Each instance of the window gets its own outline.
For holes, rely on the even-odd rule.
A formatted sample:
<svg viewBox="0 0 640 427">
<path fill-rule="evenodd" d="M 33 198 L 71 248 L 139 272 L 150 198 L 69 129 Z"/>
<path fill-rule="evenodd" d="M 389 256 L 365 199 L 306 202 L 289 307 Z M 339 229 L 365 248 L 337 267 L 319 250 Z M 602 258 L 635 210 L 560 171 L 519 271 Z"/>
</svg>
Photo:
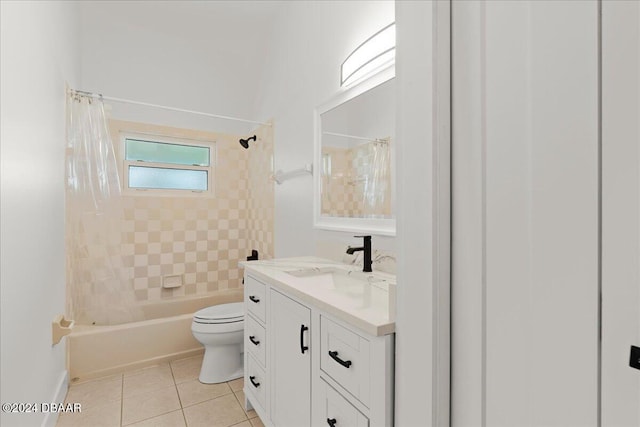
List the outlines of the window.
<svg viewBox="0 0 640 427">
<path fill-rule="evenodd" d="M 128 134 L 123 136 L 124 153 L 123 160 L 123 179 L 125 191 L 130 190 L 149 190 L 188 194 L 189 192 L 206 193 L 212 193 L 212 163 L 214 144 L 208 145 L 203 141 L 193 142 L 189 140 L 179 140 L 153 136 Z"/>
</svg>

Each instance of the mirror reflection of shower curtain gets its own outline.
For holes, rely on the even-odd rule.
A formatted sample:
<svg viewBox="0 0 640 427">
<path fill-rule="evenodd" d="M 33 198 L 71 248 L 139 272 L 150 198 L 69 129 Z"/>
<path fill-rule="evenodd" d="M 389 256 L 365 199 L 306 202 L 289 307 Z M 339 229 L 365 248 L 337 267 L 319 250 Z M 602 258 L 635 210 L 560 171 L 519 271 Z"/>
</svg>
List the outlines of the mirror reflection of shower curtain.
<svg viewBox="0 0 640 427">
<path fill-rule="evenodd" d="M 135 296 L 133 287 L 132 262 L 126 263 L 122 253 L 122 235 L 123 211 L 120 185 L 113 145 L 109 134 L 102 100 L 89 97 L 73 91 L 67 95 L 66 197 L 66 212 L 67 308 L 68 314 L 80 324 L 93 324 L 100 325 L 124 323 L 142 319 L 142 314 L 135 307 Z"/>
<path fill-rule="evenodd" d="M 369 145 L 369 164 L 366 172 L 364 176 L 363 189 L 362 213 L 364 217 L 375 218 L 390 217 L 390 139 L 371 142 Z"/>
</svg>

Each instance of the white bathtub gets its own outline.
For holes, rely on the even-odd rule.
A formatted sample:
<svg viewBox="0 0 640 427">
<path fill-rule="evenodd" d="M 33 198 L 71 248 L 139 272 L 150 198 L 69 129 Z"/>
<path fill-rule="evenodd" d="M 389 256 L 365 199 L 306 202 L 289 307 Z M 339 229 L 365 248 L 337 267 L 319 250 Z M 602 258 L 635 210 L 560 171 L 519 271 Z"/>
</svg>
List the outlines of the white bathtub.
<svg viewBox="0 0 640 427">
<path fill-rule="evenodd" d="M 197 297 L 178 297 L 155 303 L 146 303 L 141 305 L 146 320 L 125 324 L 105 326 L 77 325 L 67 338 L 69 378 L 74 382 L 113 374 L 171 360 L 192 356 L 203 352 L 203 346 L 192 337 L 191 326 L 193 313 L 202 308 L 219 304 L 242 301 L 242 289 L 235 289 Z"/>
</svg>

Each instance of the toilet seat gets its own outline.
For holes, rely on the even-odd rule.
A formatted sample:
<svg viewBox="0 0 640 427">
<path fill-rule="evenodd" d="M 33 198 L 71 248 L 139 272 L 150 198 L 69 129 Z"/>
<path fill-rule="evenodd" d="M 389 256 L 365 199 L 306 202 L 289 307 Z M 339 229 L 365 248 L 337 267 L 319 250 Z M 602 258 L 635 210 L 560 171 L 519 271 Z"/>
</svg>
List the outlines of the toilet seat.
<svg viewBox="0 0 640 427">
<path fill-rule="evenodd" d="M 244 320 L 244 303 L 230 303 L 228 304 L 222 304 L 205 308 L 198 311 L 194 314 L 193 319 L 194 323 L 207 324 L 223 324 L 243 322 Z"/>
</svg>

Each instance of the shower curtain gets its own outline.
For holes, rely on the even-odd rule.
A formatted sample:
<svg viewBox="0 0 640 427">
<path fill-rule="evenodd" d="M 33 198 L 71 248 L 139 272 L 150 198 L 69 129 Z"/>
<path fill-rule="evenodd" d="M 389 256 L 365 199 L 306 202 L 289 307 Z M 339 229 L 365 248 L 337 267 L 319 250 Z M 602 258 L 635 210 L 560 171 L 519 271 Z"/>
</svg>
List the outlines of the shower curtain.
<svg viewBox="0 0 640 427">
<path fill-rule="evenodd" d="M 365 218 L 379 218 L 390 217 L 391 213 L 390 206 L 390 139 L 375 141 L 369 144 L 369 163 L 364 178 L 364 183 L 362 205 L 362 213 Z"/>
<path fill-rule="evenodd" d="M 122 225 L 123 213 L 120 185 L 113 144 L 109 134 L 102 99 L 74 91 L 69 91 L 67 98 L 66 196 L 66 212 L 67 308 L 68 314 L 79 324 L 103 325 L 124 323 L 143 319 L 140 310 L 135 308 L 135 297 L 132 278 L 132 262 L 126 262 L 122 254 Z"/>
</svg>

